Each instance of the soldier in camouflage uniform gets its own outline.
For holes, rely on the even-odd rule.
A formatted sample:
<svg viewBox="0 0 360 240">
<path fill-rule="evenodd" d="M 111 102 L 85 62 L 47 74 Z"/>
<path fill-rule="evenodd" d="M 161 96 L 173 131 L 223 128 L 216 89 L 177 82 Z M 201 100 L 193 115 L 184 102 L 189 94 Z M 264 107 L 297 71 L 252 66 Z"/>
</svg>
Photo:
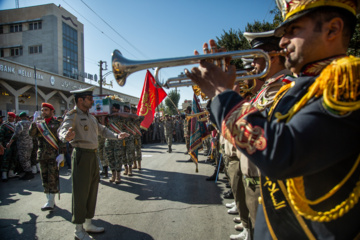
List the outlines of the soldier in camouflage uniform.
<svg viewBox="0 0 360 240">
<path fill-rule="evenodd" d="M 141 170 L 141 163 L 142 159 L 141 148 L 141 131 L 139 134 L 138 131 L 134 137 L 135 151 L 135 159 L 133 167 L 133 169 L 137 169 Z M 144 116 L 140 116 L 138 119 L 134 119 L 133 122 L 133 123 L 139 132 L 141 123 L 144 119 Z M 131 108 L 132 114 L 137 114 L 137 108 L 133 107 Z"/>
<path fill-rule="evenodd" d="M 181 130 L 183 126 L 182 127 L 182 123 L 179 117 L 180 116 L 176 116 L 175 123 L 176 140 L 178 142 L 182 142 Z"/>
<path fill-rule="evenodd" d="M 188 153 L 190 149 L 190 127 L 191 127 L 188 120 L 187 121 L 186 116 L 185 114 L 184 127 L 184 135 L 187 151 L 183 154 L 188 154 Z M 188 106 L 185 111 L 186 114 L 191 114 L 191 108 L 192 107 Z M 191 159 L 190 160 L 191 162 Z"/>
<path fill-rule="evenodd" d="M 173 134 L 174 128 L 174 124 L 172 120 L 168 114 L 165 114 L 166 121 L 165 119 L 164 124 L 164 129 L 166 141 L 168 145 L 168 150 L 167 152 L 171 153 L 172 151 L 172 147 L 171 149 L 172 143 Z"/>
<path fill-rule="evenodd" d="M 37 160 L 40 165 L 40 171 L 42 182 L 43 188 L 47 198 L 47 202 L 45 204 L 41 209 L 43 211 L 49 210 L 53 210 L 55 206 L 55 196 L 59 191 L 59 170 L 58 165 L 56 159 L 60 153 L 60 149 L 66 148 L 65 143 L 60 142 L 57 136 L 57 131 L 61 124 L 61 122 L 53 118 L 54 114 L 54 108 L 51 104 L 47 103 L 42 103 L 41 112 L 44 120 L 37 120 L 32 123 L 29 130 L 29 135 L 34 138 L 38 139 L 38 143 Z"/>
<path fill-rule="evenodd" d="M 9 149 L 15 140 L 17 145 L 17 150 L 19 158 L 19 161 L 22 168 L 25 173 L 20 179 L 23 180 L 28 180 L 34 178 L 34 174 L 32 172 L 30 159 L 33 145 L 32 139 L 29 135 L 29 130 L 31 123 L 28 119 L 27 121 L 27 116 L 26 112 L 20 112 L 19 116 L 21 120 L 15 125 L 15 131 L 10 141 L 7 145 L 6 147 Z"/>
<path fill-rule="evenodd" d="M 123 145 L 124 140 L 112 139 L 105 139 L 105 146 L 104 150 L 105 152 L 105 157 L 109 163 L 109 165 L 112 171 L 112 178 L 108 181 L 119 184 L 120 182 L 122 163 L 124 156 L 124 151 L 125 149 Z M 115 133 L 119 133 L 122 132 L 122 117 L 116 116 L 109 116 L 107 124 L 106 123 L 107 127 Z M 112 113 L 114 114 L 119 113 L 120 105 L 115 102 L 112 107 Z"/>
<path fill-rule="evenodd" d="M 165 143 L 165 139 L 164 128 L 164 124 L 161 120 L 159 123 L 159 131 L 161 143 Z"/>
<path fill-rule="evenodd" d="M 126 138 L 125 139 L 125 150 L 126 154 L 124 158 L 123 157 L 123 162 L 125 169 L 124 175 L 132 176 L 132 165 L 135 158 L 135 152 L 134 137 L 135 133 L 129 126 L 129 124 L 131 120 L 125 117 L 123 125 L 124 126 L 123 131 L 130 134 L 130 136 Z M 124 112 L 129 113 L 130 113 L 130 109 L 126 104 L 124 107 Z"/>
<path fill-rule="evenodd" d="M 13 144 L 10 148 L 6 148 L 7 143 L 11 141 L 10 140 L 15 130 L 15 121 L 16 115 L 12 112 L 8 112 L 8 121 L 5 122 L 1 125 L 0 130 L 0 146 L 4 151 L 3 160 L 1 165 L 2 177 L 2 181 L 6 182 L 8 178 L 16 176 L 14 173 L 16 154 L 17 149 L 16 148 L 16 144 Z"/>
<path fill-rule="evenodd" d="M 98 135 L 98 149 L 97 153 L 98 157 L 100 160 L 103 170 L 100 174 L 100 176 L 104 176 L 104 178 L 108 178 L 108 170 L 109 162 L 107 157 L 105 157 L 105 138 L 104 138 L 100 135 Z M 96 117 L 98 121 L 100 124 L 105 125 L 105 116 L 98 116 Z"/>
</svg>

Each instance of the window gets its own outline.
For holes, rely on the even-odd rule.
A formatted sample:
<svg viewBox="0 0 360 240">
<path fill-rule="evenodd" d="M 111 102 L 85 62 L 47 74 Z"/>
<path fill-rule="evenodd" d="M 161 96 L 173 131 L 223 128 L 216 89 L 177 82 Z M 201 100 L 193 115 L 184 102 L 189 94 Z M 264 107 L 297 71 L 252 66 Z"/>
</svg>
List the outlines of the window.
<svg viewBox="0 0 360 240">
<path fill-rule="evenodd" d="M 4 57 L 4 49 L 1 49 L 0 52 L 0 57 Z"/>
<path fill-rule="evenodd" d="M 39 46 L 30 46 L 29 49 L 29 53 L 31 54 L 42 53 L 42 45 L 37 45 Z"/>
<path fill-rule="evenodd" d="M 29 30 L 33 30 L 42 29 L 42 22 L 31 22 L 33 23 L 29 23 Z"/>
<path fill-rule="evenodd" d="M 0 28 L 0 34 L 3 34 L 3 25 L 1 25 Z"/>
<path fill-rule="evenodd" d="M 13 56 L 19 56 L 23 54 L 23 52 L 22 47 L 18 47 L 20 48 L 11 48 L 10 51 L 10 55 Z"/>
<path fill-rule="evenodd" d="M 73 73 L 73 69 L 78 69 L 78 43 L 77 34 L 78 34 L 77 30 L 64 23 L 63 24 L 63 75 L 74 79 L 78 79 L 77 75 Z"/>
<path fill-rule="evenodd" d="M 14 25 L 10 25 L 10 32 L 22 32 L 22 24 L 16 24 Z"/>
</svg>

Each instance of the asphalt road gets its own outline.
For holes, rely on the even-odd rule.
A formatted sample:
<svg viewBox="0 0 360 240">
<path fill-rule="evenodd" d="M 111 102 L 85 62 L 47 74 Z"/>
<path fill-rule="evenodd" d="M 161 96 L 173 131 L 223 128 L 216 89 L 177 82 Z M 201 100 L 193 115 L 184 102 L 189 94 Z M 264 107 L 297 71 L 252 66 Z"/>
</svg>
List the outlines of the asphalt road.
<svg viewBox="0 0 360 240">
<path fill-rule="evenodd" d="M 94 219 L 94 223 L 105 228 L 105 233 L 91 235 L 96 239 L 101 240 L 109 239 L 140 240 L 185 239 L 208 240 L 229 239 L 229 235 L 237 233 L 234 228 L 233 215 L 227 214 L 224 204 L 233 201 L 222 198 L 222 193 L 228 190 L 225 187 L 224 174 L 220 174 L 218 183 L 205 181 L 205 178 L 213 173 L 214 167 L 205 162 L 206 158 L 200 151 L 199 158 L 199 172 L 195 173 L 195 164 L 186 162 L 189 156 L 184 154 L 185 144 L 173 144 L 173 153 L 169 154 L 165 144 L 144 145 L 142 150 L 143 158 L 141 171 L 133 170 L 134 176 L 122 176 L 122 184 L 109 183 L 108 179 L 101 179 L 98 195 L 96 213 Z M 60 170 L 61 200 L 56 196 L 56 210 L 51 212 L 42 212 L 41 208 L 46 200 L 38 173 L 34 179 L 27 181 L 12 179 L 5 183 L 0 183 L 0 239 L 52 239 L 73 239 L 74 226 L 71 222 L 71 182 L 70 173 L 65 167 Z"/>
</svg>

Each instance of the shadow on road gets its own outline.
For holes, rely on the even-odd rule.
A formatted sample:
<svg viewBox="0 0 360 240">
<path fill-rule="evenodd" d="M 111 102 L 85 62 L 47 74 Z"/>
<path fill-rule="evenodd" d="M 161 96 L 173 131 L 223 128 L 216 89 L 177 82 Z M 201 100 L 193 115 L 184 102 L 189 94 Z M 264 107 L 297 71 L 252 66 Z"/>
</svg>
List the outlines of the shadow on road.
<svg viewBox="0 0 360 240">
<path fill-rule="evenodd" d="M 142 171 L 133 171 L 134 176 L 131 177 L 122 175 L 121 184 L 115 184 L 111 183 L 106 179 L 101 179 L 101 184 L 134 194 L 136 195 L 135 199 L 140 201 L 149 200 L 167 200 L 186 203 L 189 204 L 221 204 L 223 200 L 220 196 L 222 191 L 214 182 L 205 181 L 205 177 L 203 175 L 172 172 L 164 171 L 142 168 Z"/>
<path fill-rule="evenodd" d="M 100 226 L 105 228 L 105 233 L 93 234 L 90 235 L 94 237 L 94 238 L 98 240 L 117 239 L 134 239 L 149 240 L 153 240 L 154 238 L 148 234 L 146 233 L 137 231 L 130 228 L 118 225 L 111 224 L 108 222 L 101 220 L 95 220 L 93 221 L 96 226 Z"/>
<path fill-rule="evenodd" d="M 1 219 L 0 222 L 0 233 L 1 239 L 23 240 L 24 239 L 37 239 L 36 232 L 36 220 L 39 217 L 32 213 L 28 213 L 29 217 L 30 215 L 30 220 L 25 222 L 20 223 L 19 220 L 15 219 Z"/>
</svg>

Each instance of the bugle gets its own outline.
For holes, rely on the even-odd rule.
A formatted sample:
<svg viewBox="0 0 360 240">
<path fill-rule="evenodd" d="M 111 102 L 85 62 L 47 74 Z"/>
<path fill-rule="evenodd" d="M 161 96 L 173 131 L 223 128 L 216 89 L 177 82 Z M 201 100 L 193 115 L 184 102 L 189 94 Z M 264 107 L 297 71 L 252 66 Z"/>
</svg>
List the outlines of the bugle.
<svg viewBox="0 0 360 240">
<path fill-rule="evenodd" d="M 131 74 L 135 72 L 151 68 L 156 68 L 154 76 L 157 86 L 166 87 L 166 88 L 173 87 L 187 86 L 192 85 L 191 80 L 186 77 L 182 80 L 176 84 L 163 84 L 159 81 L 158 77 L 158 73 L 161 68 L 172 67 L 187 65 L 198 64 L 202 60 L 219 60 L 224 63 L 226 58 L 230 58 L 234 59 L 241 58 L 265 58 L 266 66 L 261 73 L 251 75 L 245 74 L 241 78 L 237 78 L 237 81 L 245 80 L 248 79 L 261 78 L 267 75 L 269 71 L 270 67 L 270 58 L 268 54 L 264 51 L 259 49 L 251 49 L 249 50 L 245 50 L 226 52 L 212 53 L 214 54 L 197 55 L 175 58 L 168 58 L 153 60 L 148 60 L 138 61 L 126 59 L 119 50 L 114 50 L 112 57 L 112 65 L 114 76 L 118 84 L 121 86 L 125 85 L 127 77 Z M 181 82 L 186 79 L 186 82 Z"/>
</svg>

